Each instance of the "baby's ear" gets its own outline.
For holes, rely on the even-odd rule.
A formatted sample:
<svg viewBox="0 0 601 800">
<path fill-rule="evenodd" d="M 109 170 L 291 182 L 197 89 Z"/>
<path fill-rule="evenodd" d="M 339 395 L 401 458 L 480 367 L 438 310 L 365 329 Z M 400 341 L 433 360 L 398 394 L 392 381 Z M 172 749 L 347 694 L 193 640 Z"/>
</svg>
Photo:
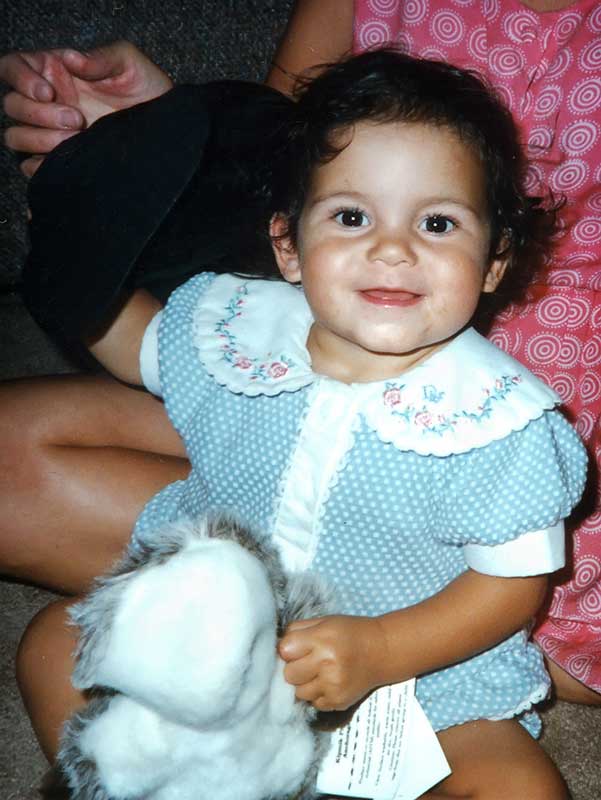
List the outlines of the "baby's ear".
<svg viewBox="0 0 601 800">
<path fill-rule="evenodd" d="M 482 288 L 482 292 L 487 293 L 491 293 L 495 291 L 500 283 L 503 277 L 509 262 L 509 255 L 505 255 L 496 258 L 492 261 L 484 278 Z"/>
<path fill-rule="evenodd" d="M 272 247 L 277 265 L 284 279 L 289 282 L 296 282 L 300 280 L 300 264 L 297 250 L 291 240 L 288 230 L 288 221 L 284 215 L 277 213 L 272 217 L 269 228 Z"/>
</svg>

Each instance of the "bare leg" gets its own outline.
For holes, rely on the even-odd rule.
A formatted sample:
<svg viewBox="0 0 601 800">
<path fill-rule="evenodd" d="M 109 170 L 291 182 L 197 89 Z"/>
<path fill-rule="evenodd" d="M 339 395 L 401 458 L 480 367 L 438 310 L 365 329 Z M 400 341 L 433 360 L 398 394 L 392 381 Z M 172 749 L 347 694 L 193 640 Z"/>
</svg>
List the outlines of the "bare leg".
<svg viewBox="0 0 601 800">
<path fill-rule="evenodd" d="M 132 389 L 108 378 L 71 376 L 16 381 L 0 385 L 0 503 L 3 512 L 0 525 L 0 573 L 69 593 L 82 592 L 93 577 L 105 571 L 122 552 L 135 520 L 145 502 L 164 485 L 186 476 L 189 468 L 181 441 L 168 421 L 162 403 L 143 391 Z"/>
<path fill-rule="evenodd" d="M 558 665 L 549 659 L 546 659 L 546 665 L 553 682 L 555 696 L 559 699 L 568 702 L 582 704 L 601 706 L 601 694 L 589 688 L 579 681 L 570 675 Z"/>
<path fill-rule="evenodd" d="M 62 600 L 47 607 L 36 615 L 23 636 L 17 656 L 17 679 L 24 703 L 41 747 L 49 762 L 54 760 L 63 723 L 74 711 L 85 703 L 83 695 L 73 688 L 70 680 L 73 667 L 73 659 L 77 630 L 66 625 L 66 613 L 70 602 Z"/>
<path fill-rule="evenodd" d="M 455 727 L 439 733 L 439 739 L 453 771 L 452 775 L 423 797 L 432 800 L 447 798 L 462 798 L 475 800 L 567 800 L 568 794 L 561 776 L 547 755 L 533 738 L 514 720 L 504 720 L 499 722 L 477 721 Z"/>
</svg>

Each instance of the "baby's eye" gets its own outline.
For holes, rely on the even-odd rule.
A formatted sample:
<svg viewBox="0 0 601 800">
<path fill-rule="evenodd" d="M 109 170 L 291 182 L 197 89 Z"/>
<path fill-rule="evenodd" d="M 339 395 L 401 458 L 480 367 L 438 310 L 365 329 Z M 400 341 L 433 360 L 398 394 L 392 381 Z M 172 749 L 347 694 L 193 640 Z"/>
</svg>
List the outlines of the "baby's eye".
<svg viewBox="0 0 601 800">
<path fill-rule="evenodd" d="M 361 227 L 369 224 L 369 219 L 365 213 L 358 209 L 342 209 L 335 214 L 334 219 L 343 226 L 348 227 Z"/>
<path fill-rule="evenodd" d="M 435 215 L 430 215 L 424 219 L 420 226 L 421 229 L 429 233 L 438 234 L 443 234 L 451 232 L 456 226 L 455 222 L 450 218 L 443 215 L 437 214 Z"/>
</svg>

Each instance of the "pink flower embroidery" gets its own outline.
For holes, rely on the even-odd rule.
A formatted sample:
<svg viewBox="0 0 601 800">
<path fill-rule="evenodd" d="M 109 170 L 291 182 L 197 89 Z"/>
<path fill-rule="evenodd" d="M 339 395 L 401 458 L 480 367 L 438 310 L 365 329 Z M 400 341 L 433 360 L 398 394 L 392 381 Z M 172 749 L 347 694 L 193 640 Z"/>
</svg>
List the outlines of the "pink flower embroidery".
<svg viewBox="0 0 601 800">
<path fill-rule="evenodd" d="M 385 405 L 391 407 L 401 404 L 402 400 L 402 393 L 400 389 L 396 388 L 392 388 L 386 390 L 383 394 L 383 400 Z"/>
<path fill-rule="evenodd" d="M 268 370 L 269 376 L 275 379 L 282 377 L 288 372 L 288 366 L 281 362 L 272 362 Z"/>
<path fill-rule="evenodd" d="M 244 357 L 239 357 L 236 361 L 234 365 L 235 366 L 243 370 L 249 369 L 252 366 L 252 362 L 248 358 Z"/>
<path fill-rule="evenodd" d="M 434 420 L 433 415 L 426 411 L 416 413 L 414 420 L 416 425 L 426 428 L 431 428 L 434 424 Z"/>
</svg>

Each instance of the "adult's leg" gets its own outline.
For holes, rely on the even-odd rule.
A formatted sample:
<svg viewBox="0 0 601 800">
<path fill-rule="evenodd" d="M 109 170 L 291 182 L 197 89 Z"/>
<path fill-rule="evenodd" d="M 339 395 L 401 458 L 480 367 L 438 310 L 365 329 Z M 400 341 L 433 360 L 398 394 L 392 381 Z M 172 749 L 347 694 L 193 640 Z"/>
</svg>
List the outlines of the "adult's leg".
<svg viewBox="0 0 601 800">
<path fill-rule="evenodd" d="M 558 699 L 568 702 L 589 705 L 601 706 L 601 694 L 586 686 L 568 673 L 553 661 L 546 659 L 546 665 L 552 680 L 555 694 Z"/>
<path fill-rule="evenodd" d="M 144 391 L 133 389 L 108 378 L 85 376 L 67 376 L 13 381 L 0 385 L 0 569 L 0 573 L 69 593 L 82 592 L 94 577 L 106 570 L 122 552 L 136 518 L 145 502 L 164 485 L 186 476 L 189 468 L 181 441 L 167 419 L 162 403 Z"/>
<path fill-rule="evenodd" d="M 454 727 L 439 733 L 439 739 L 453 773 L 433 790 L 423 796 L 429 800 L 441 800 L 445 798 L 460 798 L 474 800 L 567 800 L 568 794 L 564 783 L 555 766 L 540 746 L 516 720 L 491 721 L 481 720 Z"/>
<path fill-rule="evenodd" d="M 49 761 L 53 762 L 57 752 L 60 733 L 64 722 L 86 702 L 85 697 L 71 685 L 71 678 L 77 630 L 67 624 L 67 608 L 73 601 L 61 600 L 48 606 L 37 614 L 29 625 L 21 641 L 17 656 L 17 678 L 23 701 L 42 750 Z"/>
</svg>

